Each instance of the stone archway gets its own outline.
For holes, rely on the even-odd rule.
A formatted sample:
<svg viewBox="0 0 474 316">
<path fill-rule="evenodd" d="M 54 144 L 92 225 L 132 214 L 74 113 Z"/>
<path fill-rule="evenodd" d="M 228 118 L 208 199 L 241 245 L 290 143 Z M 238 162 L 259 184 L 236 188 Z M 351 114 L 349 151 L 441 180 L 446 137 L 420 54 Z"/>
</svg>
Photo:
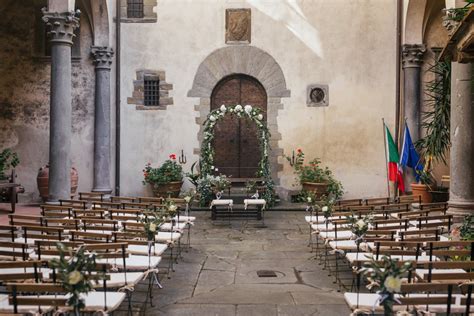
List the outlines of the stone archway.
<svg viewBox="0 0 474 316">
<path fill-rule="evenodd" d="M 278 172 L 283 170 L 283 165 L 278 162 L 278 157 L 283 154 L 283 149 L 279 147 L 279 140 L 281 140 L 281 135 L 278 130 L 278 125 L 277 120 L 278 114 L 278 110 L 283 109 L 283 104 L 281 98 L 290 96 L 290 91 L 286 85 L 286 81 L 281 68 L 274 58 L 266 52 L 254 46 L 229 46 L 216 50 L 206 57 L 199 66 L 193 81 L 192 89 L 188 93 L 188 97 L 195 97 L 199 98 L 199 103 L 194 108 L 200 113 L 195 122 L 200 126 L 198 136 L 198 140 L 201 145 L 203 138 L 203 124 L 210 111 L 211 97 L 214 87 L 224 78 L 230 75 L 237 74 L 242 74 L 250 76 L 258 80 L 264 88 L 267 94 L 267 122 L 270 133 L 271 133 L 270 144 L 271 151 L 269 155 L 270 164 L 272 172 L 272 177 L 277 185 L 279 182 L 277 176 Z M 200 148 L 195 148 L 194 153 L 200 155 Z"/>
</svg>

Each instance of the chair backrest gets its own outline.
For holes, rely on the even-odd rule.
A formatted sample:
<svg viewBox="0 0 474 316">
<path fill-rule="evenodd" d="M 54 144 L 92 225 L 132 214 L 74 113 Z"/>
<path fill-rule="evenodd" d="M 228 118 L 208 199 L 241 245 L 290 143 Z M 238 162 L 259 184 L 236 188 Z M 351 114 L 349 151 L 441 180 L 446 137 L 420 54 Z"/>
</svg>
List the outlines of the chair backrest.
<svg viewBox="0 0 474 316">
<path fill-rule="evenodd" d="M 102 201 L 100 202 L 94 202 L 92 205 L 92 209 L 117 209 L 121 208 L 121 203 L 119 202 L 114 202 Z"/>
<path fill-rule="evenodd" d="M 2 260 L 14 261 L 21 260 L 28 260 L 29 256 L 28 247 L 29 249 L 28 244 L 19 242 L 4 241 L 0 241 L 0 256 Z"/>
<path fill-rule="evenodd" d="M 75 208 L 86 209 L 89 202 L 88 201 L 84 201 L 67 199 L 60 199 L 59 202 L 61 206 L 70 206 Z"/>
<path fill-rule="evenodd" d="M 112 196 L 111 198 L 111 202 L 117 203 L 128 202 L 139 202 L 139 198 L 138 197 L 134 197 L 116 196 Z"/>
<path fill-rule="evenodd" d="M 0 283 L 3 284 L 14 281 L 23 282 L 31 280 L 34 280 L 34 282 L 38 282 L 44 278 L 40 270 L 44 263 L 40 261 L 28 261 L 0 261 Z M 16 270 L 15 272 L 12 272 L 12 268 Z M 19 270 L 23 268 L 23 271 Z"/>
<path fill-rule="evenodd" d="M 51 241 L 37 240 L 35 242 L 35 252 L 37 256 L 38 260 L 42 260 L 41 256 L 55 256 L 59 257 L 60 253 L 57 246 L 58 242 Z M 71 254 L 81 246 L 83 245 L 83 242 L 65 241 L 63 241 L 60 243 L 69 248 L 71 252 Z"/>
<path fill-rule="evenodd" d="M 112 234 L 108 233 L 87 232 L 81 231 L 71 231 L 71 241 L 78 241 L 83 242 L 89 244 L 98 243 L 102 244 L 103 243 L 109 243 L 112 239 Z"/>
<path fill-rule="evenodd" d="M 104 219 L 106 215 L 107 211 L 105 210 L 96 210 L 90 209 L 92 210 L 73 210 L 73 216 L 74 218 L 78 218 L 80 219 L 88 217 L 91 218 L 97 218 Z"/>
<path fill-rule="evenodd" d="M 422 210 L 424 210 L 432 208 L 443 208 L 447 209 L 448 207 L 448 203 L 446 202 L 438 202 L 434 203 L 422 203 L 419 205 L 419 209 Z"/>
<path fill-rule="evenodd" d="M 17 226 L 7 225 L 0 225 L 0 240 L 2 240 L 6 241 L 6 240 L 14 242 L 13 241 L 17 238 L 20 231 L 19 230 Z"/>
<path fill-rule="evenodd" d="M 153 203 L 149 203 L 131 202 L 122 202 L 121 205 L 123 209 L 140 209 L 145 210 L 150 208 L 154 208 L 152 204 Z"/>
<path fill-rule="evenodd" d="M 73 206 L 69 206 L 49 205 L 42 205 L 41 208 L 41 215 L 44 217 L 49 217 L 66 218 L 64 217 L 70 218 L 72 215 Z"/>
<path fill-rule="evenodd" d="M 79 219 L 71 218 L 72 219 L 66 218 L 68 219 L 60 218 L 45 218 L 43 222 L 44 226 L 49 227 L 54 227 L 61 228 L 67 230 L 79 230 L 80 226 L 80 221 Z"/>
<path fill-rule="evenodd" d="M 398 203 L 421 203 L 421 196 L 419 195 L 402 195 L 398 197 L 397 198 Z"/>
<path fill-rule="evenodd" d="M 8 214 L 10 225 L 16 226 L 27 225 L 42 226 L 43 222 L 43 218 L 42 216 L 30 215 L 12 214 Z"/>
<path fill-rule="evenodd" d="M 344 206 L 353 205 L 355 206 L 360 205 L 358 206 L 362 205 L 362 199 L 347 199 L 345 200 L 340 200 L 336 201 L 336 206 Z"/>
<path fill-rule="evenodd" d="M 82 224 L 81 226 L 84 231 L 117 231 L 119 227 L 118 223 L 119 222 L 115 220 L 105 219 L 82 218 L 84 219 L 81 219 Z"/>
<path fill-rule="evenodd" d="M 402 305 L 412 305 L 425 306 L 427 311 L 430 311 L 430 305 L 438 305 L 438 310 L 440 305 L 446 305 L 446 314 L 451 315 L 452 306 L 455 302 L 454 292 L 458 291 L 466 293 L 466 297 L 460 300 L 461 305 L 465 307 L 465 313 L 462 315 L 469 315 L 472 295 L 473 283 L 467 283 L 460 286 L 458 282 L 451 282 L 438 283 L 416 283 L 402 284 L 401 289 L 402 296 L 393 304 Z M 423 293 L 427 295 L 419 295 L 419 293 Z M 436 293 L 436 295 L 429 295 L 432 293 Z M 410 294 L 418 294 L 412 296 Z"/>
<path fill-rule="evenodd" d="M 105 197 L 105 195 L 104 193 L 96 192 L 79 192 L 79 200 L 86 201 L 104 201 Z"/>
<path fill-rule="evenodd" d="M 43 240 L 54 240 L 61 241 L 65 238 L 64 229 L 56 227 L 32 226 L 34 225 L 23 225 L 20 227 L 23 232 L 23 236 L 25 241 L 38 239 Z"/>
</svg>

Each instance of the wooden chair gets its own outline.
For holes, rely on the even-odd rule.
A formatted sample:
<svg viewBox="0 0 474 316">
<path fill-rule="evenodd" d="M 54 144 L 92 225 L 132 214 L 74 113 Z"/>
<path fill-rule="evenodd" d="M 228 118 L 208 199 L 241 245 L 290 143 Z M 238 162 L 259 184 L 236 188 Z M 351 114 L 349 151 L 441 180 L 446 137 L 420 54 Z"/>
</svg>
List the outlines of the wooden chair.
<svg viewBox="0 0 474 316">
<path fill-rule="evenodd" d="M 29 248 L 26 243 L 6 241 L 0 241 L 0 259 L 3 261 L 24 261 L 28 260 L 29 256 Z"/>
<path fill-rule="evenodd" d="M 72 216 L 73 207 L 71 206 L 66 206 L 46 205 L 42 205 L 40 206 L 41 210 L 41 216 L 51 218 L 51 217 L 60 218 L 71 218 Z"/>
</svg>

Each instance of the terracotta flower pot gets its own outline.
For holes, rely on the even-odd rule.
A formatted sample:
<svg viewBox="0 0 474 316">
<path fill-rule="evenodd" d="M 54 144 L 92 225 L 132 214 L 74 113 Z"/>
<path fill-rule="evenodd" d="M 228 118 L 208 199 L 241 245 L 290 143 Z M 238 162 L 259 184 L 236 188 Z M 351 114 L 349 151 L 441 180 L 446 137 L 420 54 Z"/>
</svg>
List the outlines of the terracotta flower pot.
<svg viewBox="0 0 474 316">
<path fill-rule="evenodd" d="M 412 194 L 415 196 L 420 196 L 421 198 L 421 202 L 424 203 L 431 203 L 432 201 L 432 196 L 430 192 L 430 188 L 426 185 L 424 184 L 412 183 L 411 186 L 412 190 Z"/>
<path fill-rule="evenodd" d="M 170 197 L 174 198 L 178 197 L 182 187 L 183 181 L 178 181 L 174 182 L 170 182 L 165 184 L 160 185 L 156 184 L 153 184 L 152 187 L 153 192 L 156 197 Z"/>
<path fill-rule="evenodd" d="M 302 185 L 304 191 L 310 192 L 314 192 L 315 195 L 318 199 L 322 197 L 320 196 L 327 195 L 328 191 L 328 184 L 326 183 L 317 183 L 307 182 L 303 182 Z"/>
<path fill-rule="evenodd" d="M 49 163 L 45 166 L 40 168 L 38 172 L 37 179 L 37 183 L 38 189 L 43 200 L 43 201 L 47 201 L 49 194 Z M 78 172 L 73 166 L 71 169 L 71 197 L 75 196 L 78 186 Z"/>
</svg>

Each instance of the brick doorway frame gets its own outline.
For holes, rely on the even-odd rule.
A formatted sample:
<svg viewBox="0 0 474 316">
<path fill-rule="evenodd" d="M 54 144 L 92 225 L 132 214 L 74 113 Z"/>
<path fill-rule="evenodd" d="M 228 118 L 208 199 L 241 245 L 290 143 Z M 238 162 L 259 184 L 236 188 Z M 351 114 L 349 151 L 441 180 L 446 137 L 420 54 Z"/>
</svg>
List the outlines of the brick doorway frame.
<svg viewBox="0 0 474 316">
<path fill-rule="evenodd" d="M 199 114 L 196 120 L 196 124 L 200 126 L 197 138 L 200 145 L 203 139 L 203 125 L 206 118 L 210 111 L 211 95 L 214 88 L 221 79 L 233 74 L 245 74 L 255 78 L 262 84 L 266 91 L 267 95 L 267 122 L 270 133 L 271 133 L 270 144 L 271 151 L 269 157 L 272 177 L 277 186 L 280 182 L 277 173 L 283 170 L 283 164 L 278 161 L 278 157 L 283 156 L 283 150 L 278 143 L 282 139 L 281 134 L 278 130 L 278 111 L 284 108 L 281 98 L 290 97 L 291 91 L 287 89 L 286 82 L 283 72 L 280 66 L 272 56 L 266 52 L 254 46 L 230 46 L 216 49 L 204 59 L 199 66 L 196 73 L 191 90 L 189 90 L 187 96 L 199 98 L 199 103 L 195 105 L 195 109 Z M 200 155 L 200 148 L 194 148 L 194 154 Z"/>
</svg>

